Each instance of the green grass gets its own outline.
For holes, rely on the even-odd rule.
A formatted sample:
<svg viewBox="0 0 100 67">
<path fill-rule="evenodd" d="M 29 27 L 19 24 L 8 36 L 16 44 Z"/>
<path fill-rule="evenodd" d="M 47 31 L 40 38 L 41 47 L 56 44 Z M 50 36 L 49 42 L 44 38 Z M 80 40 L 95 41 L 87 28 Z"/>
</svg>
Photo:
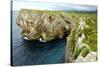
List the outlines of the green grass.
<svg viewBox="0 0 100 67">
<path fill-rule="evenodd" d="M 55 11 L 43 10 L 38 10 L 28 9 L 30 10 L 25 9 L 21 9 L 21 11 L 25 10 L 33 13 L 46 13 L 50 15 L 56 15 L 61 14 L 66 12 L 63 11 Z"/>
<path fill-rule="evenodd" d="M 83 52 L 81 53 L 83 57 L 87 57 L 85 56 L 89 53 L 89 49 L 85 48 L 81 51 Z"/>
</svg>

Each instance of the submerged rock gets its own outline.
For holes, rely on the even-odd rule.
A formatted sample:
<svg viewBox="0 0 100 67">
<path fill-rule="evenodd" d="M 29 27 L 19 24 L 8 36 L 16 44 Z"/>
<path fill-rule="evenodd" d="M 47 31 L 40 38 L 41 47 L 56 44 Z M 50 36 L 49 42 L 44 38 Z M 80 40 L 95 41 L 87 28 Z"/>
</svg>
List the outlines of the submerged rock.
<svg viewBox="0 0 100 67">
<path fill-rule="evenodd" d="M 27 9 L 22 9 L 21 11 L 20 9 L 19 17 L 18 15 L 17 22 L 18 25 L 21 29 L 21 33 L 22 37 L 23 37 L 28 40 L 39 40 L 45 42 L 50 41 L 56 38 L 60 38 L 60 39 L 64 37 L 66 35 L 67 37 L 70 33 L 72 27 L 72 23 L 71 22 L 66 15 L 61 12 L 47 11 L 42 11 Z"/>
</svg>

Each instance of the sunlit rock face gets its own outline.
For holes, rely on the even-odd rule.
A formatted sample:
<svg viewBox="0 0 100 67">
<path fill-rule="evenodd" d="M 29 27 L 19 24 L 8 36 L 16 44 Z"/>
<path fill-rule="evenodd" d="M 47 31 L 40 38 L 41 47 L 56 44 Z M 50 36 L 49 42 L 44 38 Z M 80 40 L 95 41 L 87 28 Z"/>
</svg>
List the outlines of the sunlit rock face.
<svg viewBox="0 0 100 67">
<path fill-rule="evenodd" d="M 61 12 L 45 11 L 34 10 L 28 9 L 21 9 L 19 15 L 17 19 L 17 24 L 21 29 L 21 33 L 22 37 L 28 40 L 39 40 L 43 42 L 51 41 L 52 40 L 57 38 L 62 39 L 65 35 L 67 36 L 69 35 L 72 28 L 72 24 L 68 17 L 64 14 Z"/>
</svg>

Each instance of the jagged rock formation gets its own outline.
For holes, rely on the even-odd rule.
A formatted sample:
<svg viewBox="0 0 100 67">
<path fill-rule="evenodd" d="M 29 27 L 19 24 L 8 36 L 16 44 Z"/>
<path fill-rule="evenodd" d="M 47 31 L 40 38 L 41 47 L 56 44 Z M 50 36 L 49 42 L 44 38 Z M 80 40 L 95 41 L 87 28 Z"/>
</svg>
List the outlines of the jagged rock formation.
<svg viewBox="0 0 100 67">
<path fill-rule="evenodd" d="M 72 23 L 71 22 L 68 18 L 69 17 L 65 16 L 62 12 L 57 12 L 57 14 L 52 11 L 42 11 L 27 9 L 22 9 L 19 14 L 18 18 L 17 19 L 17 23 L 20 28 L 21 28 L 21 34 L 25 39 L 30 40 L 38 40 L 43 41 L 45 42 L 50 41 L 56 38 L 63 38 L 65 34 L 67 37 L 70 33 L 72 27 Z"/>
</svg>

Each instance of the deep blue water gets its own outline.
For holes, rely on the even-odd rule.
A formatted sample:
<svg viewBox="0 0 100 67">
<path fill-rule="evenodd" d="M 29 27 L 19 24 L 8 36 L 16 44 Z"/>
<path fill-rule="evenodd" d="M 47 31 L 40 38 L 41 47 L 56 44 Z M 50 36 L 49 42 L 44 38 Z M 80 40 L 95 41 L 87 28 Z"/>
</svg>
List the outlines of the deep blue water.
<svg viewBox="0 0 100 67">
<path fill-rule="evenodd" d="M 12 51 L 12 58 L 11 56 L 12 60 L 12 65 L 16 66 L 16 65 L 20 66 L 18 65 L 33 65 L 48 64 L 53 64 L 60 63 L 64 63 L 65 59 L 66 43 L 66 38 L 60 39 L 56 39 L 52 41 L 45 43 L 44 43 L 37 41 L 29 41 L 23 40 L 20 34 L 20 29 L 17 25 L 16 23 L 16 19 L 18 15 L 19 12 L 17 11 L 13 11 L 12 18 L 12 49 L 11 47 Z"/>
</svg>

